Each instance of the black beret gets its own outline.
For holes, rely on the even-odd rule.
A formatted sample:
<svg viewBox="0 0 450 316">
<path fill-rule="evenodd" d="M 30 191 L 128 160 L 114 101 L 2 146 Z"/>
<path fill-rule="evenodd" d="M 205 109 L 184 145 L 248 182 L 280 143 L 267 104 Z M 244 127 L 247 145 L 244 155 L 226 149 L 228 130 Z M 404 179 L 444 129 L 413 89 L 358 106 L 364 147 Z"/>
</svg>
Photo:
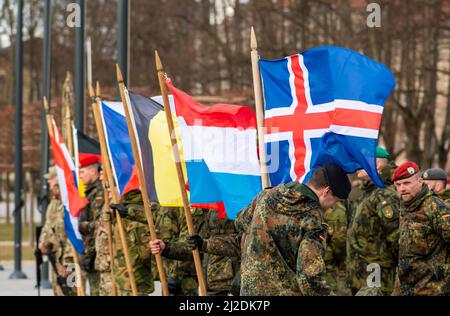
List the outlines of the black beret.
<svg viewBox="0 0 450 316">
<path fill-rule="evenodd" d="M 445 181 L 447 180 L 447 176 L 446 172 L 442 169 L 438 168 L 432 168 L 427 170 L 423 173 L 422 178 L 425 180 L 440 180 Z"/>
<path fill-rule="evenodd" d="M 350 193 L 351 189 L 351 184 L 348 177 L 346 173 L 342 168 L 335 164 L 328 164 L 323 166 L 325 173 L 327 177 L 330 188 L 334 195 L 341 199 L 347 199 Z"/>
</svg>

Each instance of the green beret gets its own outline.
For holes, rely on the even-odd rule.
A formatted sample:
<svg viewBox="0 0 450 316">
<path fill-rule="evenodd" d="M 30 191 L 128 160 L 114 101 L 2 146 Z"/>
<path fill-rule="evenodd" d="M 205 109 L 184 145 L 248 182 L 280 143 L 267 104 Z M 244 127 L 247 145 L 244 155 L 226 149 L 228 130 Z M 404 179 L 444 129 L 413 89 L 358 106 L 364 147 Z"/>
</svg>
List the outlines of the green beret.
<svg viewBox="0 0 450 316">
<path fill-rule="evenodd" d="M 389 159 L 390 157 L 390 155 L 388 151 L 382 147 L 378 146 L 376 148 L 376 158 L 384 158 Z"/>
</svg>

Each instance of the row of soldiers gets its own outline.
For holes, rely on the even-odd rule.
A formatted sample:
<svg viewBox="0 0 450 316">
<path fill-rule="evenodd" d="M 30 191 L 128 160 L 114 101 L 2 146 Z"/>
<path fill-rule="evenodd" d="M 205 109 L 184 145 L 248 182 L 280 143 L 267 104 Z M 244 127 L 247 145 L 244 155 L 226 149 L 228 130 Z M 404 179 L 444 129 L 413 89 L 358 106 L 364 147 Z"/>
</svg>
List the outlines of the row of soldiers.
<svg viewBox="0 0 450 316">
<path fill-rule="evenodd" d="M 352 187 L 347 175 L 337 166 L 332 164 L 318 168 L 306 185 L 294 182 L 263 190 L 248 207 L 241 211 L 234 222 L 220 217 L 218 212 L 202 209 L 192 209 L 192 216 L 197 235 L 189 236 L 182 208 L 172 207 L 161 207 L 156 203 L 151 203 L 158 239 L 150 242 L 150 235 L 143 209 L 143 201 L 139 189 L 125 193 L 119 204 L 112 204 L 106 210 L 99 161 L 81 162 L 80 177 L 86 185 L 86 193 L 89 203 L 80 216 L 79 228 L 85 242 L 86 254 L 81 257 L 80 263 L 93 295 L 111 295 L 114 282 L 120 295 L 131 295 L 131 286 L 113 212 L 117 212 L 124 221 L 131 261 L 139 296 L 154 292 L 154 282 L 158 277 L 153 255 L 162 254 L 171 295 L 198 295 L 198 283 L 191 250 L 200 250 L 208 295 L 450 295 L 450 220 L 448 212 L 450 197 L 445 170 L 431 169 L 421 174 L 417 165 L 410 162 L 397 167 L 386 150 L 378 146 L 377 151 L 377 170 L 386 187 L 378 188 L 363 170 L 359 171 Z M 54 193 L 41 242 L 42 251 L 55 251 L 61 269 L 55 273 L 67 274 L 63 267 L 73 261 L 67 248 L 67 238 L 64 231 L 62 206 Z M 112 222 L 114 227 L 114 274 L 110 270 L 110 260 L 106 225 Z M 380 275 L 372 277 L 373 270 Z"/>
<path fill-rule="evenodd" d="M 138 295 L 148 295 L 154 292 L 154 281 L 159 279 L 156 267 L 156 261 L 150 250 L 150 234 L 145 216 L 142 196 L 140 190 L 132 190 L 125 193 L 118 204 L 109 204 L 109 209 L 105 209 L 105 200 L 111 195 L 104 189 L 100 162 L 92 157 L 80 159 L 80 178 L 85 186 L 85 195 L 89 203 L 82 211 L 79 217 L 79 229 L 84 241 L 85 254 L 80 256 L 80 264 L 83 274 L 83 279 L 88 281 L 91 295 L 107 296 L 111 294 L 114 282 L 119 296 L 128 296 L 133 294 L 125 259 L 124 252 L 115 218 L 115 212 L 122 218 L 126 234 L 126 240 Z M 198 282 L 192 254 L 192 241 L 187 242 L 189 236 L 183 208 L 177 207 L 162 207 L 152 201 L 151 206 L 158 238 L 171 244 L 171 252 L 164 258 L 164 268 L 167 277 L 169 292 L 173 295 L 198 295 Z M 57 274 L 66 277 L 74 271 L 66 269 L 73 261 L 64 226 L 64 216 L 55 169 L 52 167 L 47 177 L 51 195 L 51 202 L 47 210 L 46 221 L 40 240 L 40 248 L 43 253 L 53 253 L 57 259 L 57 271 L 53 271 L 53 287 L 56 295 L 63 295 L 56 281 Z M 237 278 L 240 264 L 239 258 L 206 254 L 201 257 L 206 280 L 208 295 L 227 295 L 233 291 L 235 295 L 239 294 L 239 285 L 233 286 Z M 193 223 L 198 234 L 206 239 L 215 236 L 233 236 L 237 233 L 232 220 L 220 217 L 218 212 L 199 208 L 194 208 L 192 214 Z M 111 274 L 111 260 L 109 250 L 107 227 L 111 222 L 113 226 L 114 257 L 113 262 L 114 270 Z M 77 295 L 74 287 L 72 295 Z"/>
</svg>

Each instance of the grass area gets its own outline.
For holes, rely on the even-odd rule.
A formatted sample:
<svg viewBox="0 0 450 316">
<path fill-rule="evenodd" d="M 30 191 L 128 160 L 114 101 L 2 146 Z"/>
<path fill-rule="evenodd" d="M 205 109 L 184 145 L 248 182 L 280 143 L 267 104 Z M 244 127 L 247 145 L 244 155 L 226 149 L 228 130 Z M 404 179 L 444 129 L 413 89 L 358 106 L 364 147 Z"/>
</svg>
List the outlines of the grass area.
<svg viewBox="0 0 450 316">
<path fill-rule="evenodd" d="M 9 224 L 2 224 L 4 223 L 0 224 L 0 241 L 13 241 L 14 239 L 14 225 L 13 223 Z M 29 226 L 28 224 L 22 226 L 22 241 L 28 241 L 30 234 L 29 236 L 30 231 Z"/>
<path fill-rule="evenodd" d="M 0 245 L 0 263 L 3 261 L 9 261 L 14 260 L 14 246 L 12 245 Z M 23 246 L 22 249 L 22 260 L 24 261 L 35 260 L 34 253 L 34 249 L 28 246 Z"/>
</svg>

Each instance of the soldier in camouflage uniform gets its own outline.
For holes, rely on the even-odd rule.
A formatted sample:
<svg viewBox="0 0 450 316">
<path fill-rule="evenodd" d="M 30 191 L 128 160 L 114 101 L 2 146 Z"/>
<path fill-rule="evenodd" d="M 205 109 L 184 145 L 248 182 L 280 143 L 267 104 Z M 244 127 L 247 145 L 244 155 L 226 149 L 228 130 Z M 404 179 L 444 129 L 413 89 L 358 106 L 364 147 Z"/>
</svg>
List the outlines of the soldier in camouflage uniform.
<svg viewBox="0 0 450 316">
<path fill-rule="evenodd" d="M 324 259 L 328 227 L 324 222 L 323 210 L 332 207 L 341 199 L 347 198 L 350 191 L 350 183 L 344 171 L 336 165 L 330 164 L 316 170 L 306 186 L 295 181 L 288 184 L 282 184 L 274 188 L 265 190 L 258 195 L 249 206 L 244 209 L 237 215 L 235 224 L 242 238 L 241 284 L 240 295 L 247 296 L 292 295 L 328 295 L 332 293 L 331 288 L 326 284 Z"/>
<path fill-rule="evenodd" d="M 430 192 L 429 188 L 423 183 L 423 179 L 419 175 L 419 168 L 414 162 L 407 162 L 399 167 L 393 175 L 394 184 L 401 198 L 399 252 L 399 261 L 397 277 L 395 285 L 394 295 L 414 296 L 419 295 L 450 295 L 450 217 L 449 210 L 441 199 Z"/>
<path fill-rule="evenodd" d="M 56 170 L 53 166 L 45 177 L 48 179 L 48 187 L 50 188 L 51 200 L 47 208 L 45 224 L 42 230 L 39 242 L 39 248 L 43 254 L 47 254 L 51 253 L 55 258 L 58 271 L 52 271 L 52 286 L 55 296 L 64 296 L 64 295 L 56 280 L 57 274 L 67 277 L 70 272 L 66 268 L 68 264 L 73 264 L 73 259 L 68 242 L 64 222 L 64 210 L 63 205 L 60 199 L 60 192 L 57 180 Z M 76 288 L 73 286 L 71 295 L 76 295 Z"/>
<path fill-rule="evenodd" d="M 432 168 L 425 171 L 422 176 L 423 179 L 431 191 L 438 195 L 445 203 L 447 207 L 450 207 L 450 189 L 446 189 L 447 179 L 447 173 L 443 169 L 437 168 Z"/>
<path fill-rule="evenodd" d="M 372 192 L 367 196 L 356 207 L 355 213 L 348 234 L 348 245 L 347 276 L 350 288 L 353 295 L 357 293 L 359 289 L 369 285 L 367 279 L 372 271 L 367 269 L 370 264 L 378 264 L 381 269 L 381 292 L 385 295 L 390 295 L 393 289 L 395 277 L 395 271 L 398 261 L 398 236 L 399 214 L 399 199 L 393 186 L 392 185 L 391 176 L 396 167 L 394 163 L 388 160 L 389 154 L 384 150 L 377 149 L 377 167 L 380 175 L 385 184 L 386 188 L 377 188 L 374 183 L 369 180 L 365 183 L 366 190 Z M 366 173 L 362 171 L 366 177 Z"/>
<path fill-rule="evenodd" d="M 95 242 L 96 257 L 95 260 L 95 270 L 99 272 L 99 296 L 112 296 L 112 280 L 110 264 L 109 240 L 108 235 L 108 226 L 111 222 L 111 213 L 103 211 L 101 215 L 100 223 L 97 230 L 96 229 Z"/>
<path fill-rule="evenodd" d="M 326 281 L 337 295 L 351 295 L 350 291 L 346 288 L 345 280 L 346 260 L 347 219 L 348 221 L 347 213 L 348 213 L 347 209 L 350 209 L 350 202 L 348 199 L 343 202 L 338 202 L 335 207 L 327 210 L 325 212 L 326 221 L 329 227 L 328 232 L 329 237 L 328 238 L 326 251 L 325 255 L 326 273 L 325 277 Z"/>
<path fill-rule="evenodd" d="M 84 159 L 80 159 L 80 178 L 86 186 L 85 195 L 89 202 L 89 204 L 81 211 L 79 218 L 79 230 L 82 236 L 86 253 L 80 257 L 80 265 L 82 269 L 87 275 L 92 296 L 98 296 L 99 292 L 100 276 L 99 272 L 95 267 L 96 251 L 95 238 L 101 219 L 102 210 L 104 203 L 104 194 L 102 184 L 100 178 L 100 169 L 99 158 L 90 158 Z"/>
<path fill-rule="evenodd" d="M 131 263 L 136 283 L 138 296 L 147 296 L 154 291 L 154 284 L 152 270 L 152 257 L 149 248 L 150 234 L 145 215 L 142 196 L 140 190 L 132 190 L 124 195 L 119 204 L 110 204 L 111 209 L 118 212 L 123 219 L 127 240 Z M 119 237 L 118 226 L 116 223 L 115 228 L 115 246 L 116 252 L 114 260 L 114 274 L 119 296 L 128 296 L 132 295 L 128 272 L 126 266 L 122 245 Z M 152 203 L 152 212 L 159 207 L 156 203 Z"/>
<path fill-rule="evenodd" d="M 160 253 L 165 257 L 180 260 L 191 263 L 191 274 L 195 276 L 195 269 L 192 263 L 193 261 L 192 250 L 198 247 L 203 258 L 202 263 L 205 274 L 208 295 L 216 295 L 223 296 L 229 294 L 235 277 L 239 270 L 240 260 L 236 252 L 227 252 L 228 248 L 220 250 L 221 246 L 218 246 L 219 250 L 214 251 L 206 246 L 208 240 L 215 240 L 223 237 L 226 239 L 230 237 L 234 240 L 237 234 L 236 229 L 233 222 L 226 218 L 219 218 L 219 211 L 197 208 L 193 210 L 193 223 L 197 233 L 195 236 L 188 236 L 187 226 L 180 235 L 180 241 L 176 242 L 170 242 L 158 240 L 151 243 L 153 254 Z M 197 237 L 193 239 L 190 237 Z"/>
<path fill-rule="evenodd" d="M 198 285 L 195 267 L 193 261 L 189 260 L 183 261 L 169 259 L 164 257 L 163 260 L 168 283 L 169 291 L 172 295 L 189 296 L 193 296 L 198 295 Z M 184 213 L 184 209 L 181 207 L 166 207 L 160 206 L 155 224 L 156 227 L 158 238 L 167 242 L 175 242 L 185 237 L 187 229 Z M 155 279 L 159 278 L 157 271 L 156 265 L 154 265 Z"/>
</svg>

